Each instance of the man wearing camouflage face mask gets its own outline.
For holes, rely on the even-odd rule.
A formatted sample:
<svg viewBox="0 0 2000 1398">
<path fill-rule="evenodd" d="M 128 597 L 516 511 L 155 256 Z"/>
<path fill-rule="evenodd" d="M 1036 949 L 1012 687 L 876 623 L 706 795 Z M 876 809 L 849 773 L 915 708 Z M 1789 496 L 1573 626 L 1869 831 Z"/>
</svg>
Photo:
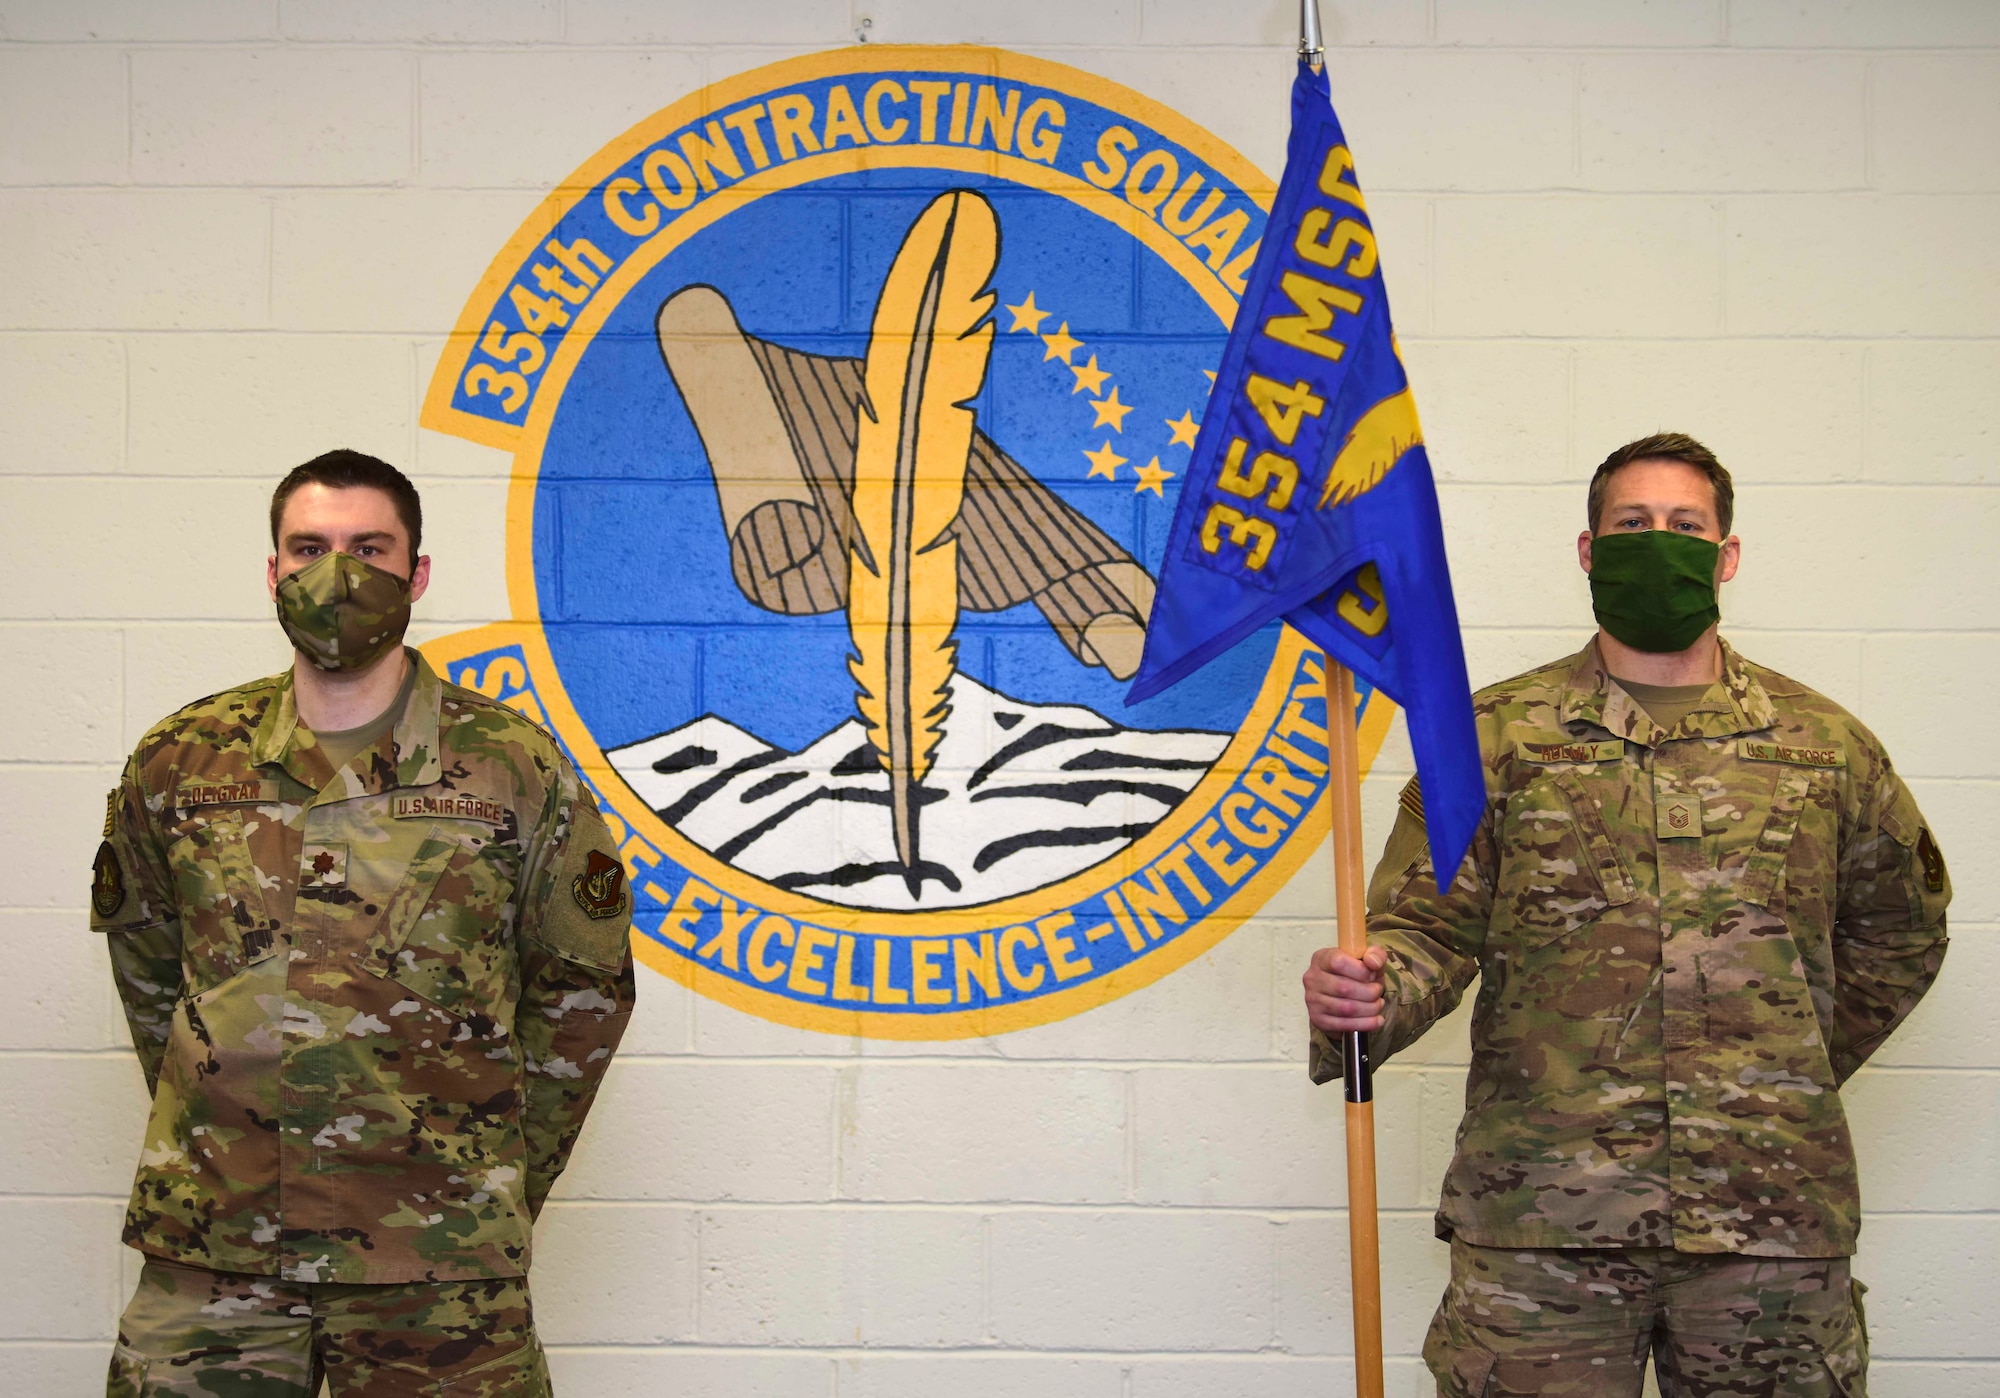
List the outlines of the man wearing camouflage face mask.
<svg viewBox="0 0 2000 1398">
<path fill-rule="evenodd" d="M 91 887 L 92 927 L 103 933 L 153 1101 L 124 1238 L 147 1256 L 110 1368 L 109 1395 L 250 1394 L 271 1398 L 363 1398 L 442 1393 L 533 1398 L 550 1390 L 526 1288 L 533 1221 L 565 1163 L 634 1004 L 626 874 L 592 797 L 549 736 L 512 709 L 444 681 L 401 639 L 429 580 L 417 493 L 398 470 L 345 450 L 297 467 L 273 495 L 267 585 L 296 657 L 290 671 L 193 703 L 145 735 L 111 796 Z"/>
<path fill-rule="evenodd" d="M 1304 973 L 1315 1079 L 1339 1078 L 1343 1032 L 1368 1032 L 1375 1062 L 1403 1049 L 1454 1008 L 1477 975 L 1467 1102 L 1435 1225 L 1451 1246 L 1451 1280 L 1423 1350 L 1441 1395 L 1638 1398 L 1650 1354 L 1664 1395 L 1862 1398 L 1868 1361 L 1859 1285 L 1848 1272 L 1861 1217 L 1854 1155 L 1839 1088 L 1912 1010 L 1940 971 L 1950 884 L 1935 840 L 1876 737 L 1832 701 L 1740 655 L 1720 638 L 1717 588 L 1738 570 L 1731 477 L 1705 446 L 1669 433 L 1620 447 L 1595 472 L 1579 548 L 1600 630 L 1579 654 L 1481 691 L 1475 699 L 1490 804 L 1464 864 L 1440 891 L 1425 842 L 1421 795 L 1411 781 L 1368 895 L 1370 949 L 1360 961 L 1326 948 Z"/>
</svg>

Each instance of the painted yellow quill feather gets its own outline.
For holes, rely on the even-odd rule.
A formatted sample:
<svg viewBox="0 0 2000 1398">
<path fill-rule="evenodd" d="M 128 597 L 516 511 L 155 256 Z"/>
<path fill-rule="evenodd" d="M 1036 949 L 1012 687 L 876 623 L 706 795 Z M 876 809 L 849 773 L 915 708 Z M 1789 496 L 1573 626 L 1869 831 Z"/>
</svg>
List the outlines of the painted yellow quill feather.
<svg viewBox="0 0 2000 1398">
<path fill-rule="evenodd" d="M 851 553 L 848 608 L 858 709 L 889 781 L 896 854 L 912 896 L 919 894 L 919 785 L 931 769 L 949 707 L 958 608 L 956 540 L 946 536 L 959 511 L 975 419 L 969 404 L 985 378 L 993 335 L 989 282 L 998 259 L 998 225 L 989 203 L 972 191 L 952 191 L 933 201 L 910 227 L 878 298 L 865 365 L 866 398 L 859 419 L 852 506 L 857 536 Z"/>
</svg>

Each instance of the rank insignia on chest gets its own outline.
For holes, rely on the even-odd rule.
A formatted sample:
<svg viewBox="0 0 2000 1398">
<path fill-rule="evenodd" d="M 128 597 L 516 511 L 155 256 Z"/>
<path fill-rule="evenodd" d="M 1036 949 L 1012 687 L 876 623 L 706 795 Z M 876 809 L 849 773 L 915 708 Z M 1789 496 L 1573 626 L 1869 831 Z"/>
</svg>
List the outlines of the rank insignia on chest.
<svg viewBox="0 0 2000 1398">
<path fill-rule="evenodd" d="M 622 910 L 624 902 L 623 893 L 624 870 L 618 861 L 594 849 L 590 854 L 586 869 L 572 881 L 572 892 L 577 904 L 588 916 L 598 919 L 614 916 Z"/>
<path fill-rule="evenodd" d="M 308 844 L 303 849 L 300 879 L 301 891 L 345 888 L 347 881 L 347 849 L 345 845 Z"/>
<path fill-rule="evenodd" d="M 1687 795 L 1677 795 L 1662 798 L 1658 805 L 1657 835 L 1662 838 L 1675 838 L 1699 835 L 1702 830 L 1702 808 L 1697 798 Z"/>
<path fill-rule="evenodd" d="M 91 892 L 92 905 L 100 917 L 111 917 L 123 906 L 126 894 L 122 871 L 111 843 L 106 839 L 100 846 L 94 862 Z"/>
</svg>

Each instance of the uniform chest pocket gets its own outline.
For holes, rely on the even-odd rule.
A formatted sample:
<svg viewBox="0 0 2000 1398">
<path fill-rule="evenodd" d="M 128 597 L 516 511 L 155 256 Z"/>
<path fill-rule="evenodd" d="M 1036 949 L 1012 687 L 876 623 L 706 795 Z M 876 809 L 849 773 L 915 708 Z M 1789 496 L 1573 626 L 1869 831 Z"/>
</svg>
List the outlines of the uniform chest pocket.
<svg viewBox="0 0 2000 1398">
<path fill-rule="evenodd" d="M 1499 941 L 1532 949 L 1564 936 L 1634 898 L 1634 886 L 1621 854 L 1609 838 L 1598 805 L 1572 771 L 1540 773 L 1509 800 L 1504 817 L 1500 862 L 1490 932 Z"/>
<path fill-rule="evenodd" d="M 1765 819 L 1746 855 L 1736 886 L 1736 896 L 1745 903 L 1776 911 L 1786 899 L 1787 868 L 1800 838 L 1802 820 L 1816 804 L 1812 797 L 1817 780 L 1815 771 L 1798 768 L 1779 769 L 1770 797 Z M 1798 897 L 1825 896 L 1826 889 L 1800 888 L 1791 891 Z"/>
<path fill-rule="evenodd" d="M 372 973 L 392 979 L 434 1004 L 464 1019 L 479 1016 L 509 1024 L 515 992 L 516 960 L 513 936 L 514 870 L 496 853 L 472 848 L 434 827 L 413 856 L 403 879 L 386 903 L 379 928 L 369 943 L 365 962 Z"/>
<path fill-rule="evenodd" d="M 277 949 L 276 922 L 268 914 L 266 901 L 245 836 L 242 815 L 233 812 L 218 817 L 171 845 L 167 852 L 182 929 L 182 960 L 189 993 L 199 994 L 274 954 Z"/>
</svg>

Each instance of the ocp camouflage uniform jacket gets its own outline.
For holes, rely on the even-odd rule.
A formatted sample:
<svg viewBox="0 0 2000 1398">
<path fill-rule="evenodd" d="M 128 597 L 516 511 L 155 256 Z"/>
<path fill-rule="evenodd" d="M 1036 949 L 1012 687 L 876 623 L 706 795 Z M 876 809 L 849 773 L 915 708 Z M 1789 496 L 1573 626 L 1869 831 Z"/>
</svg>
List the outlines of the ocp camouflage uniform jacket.
<svg viewBox="0 0 2000 1398">
<path fill-rule="evenodd" d="M 614 844 L 589 794 L 549 736 L 512 709 L 443 681 L 412 651 L 417 672 L 402 720 L 337 773 L 297 714 L 289 672 L 187 706 L 144 736 L 113 795 L 93 886 L 93 927 L 107 933 L 116 979 L 153 1099 L 124 1238 L 145 1252 L 186 1264 L 309 1282 L 394 1283 L 518 1276 L 529 1266 L 531 1221 L 563 1167 L 634 1004 L 628 894 Z"/>
<path fill-rule="evenodd" d="M 1474 703 L 1487 773 L 1488 809 L 1466 861 L 1442 897 L 1436 889 L 1413 782 L 1370 893 L 1369 940 L 1387 950 L 1385 1027 L 1371 1037 L 1374 1062 L 1404 1048 L 1453 1008 L 1478 974 L 1466 1106 L 1437 1216 L 1438 1235 L 1490 1247 L 1657 1247 L 1779 1256 L 1840 1256 L 1853 1252 L 1860 1219 L 1856 1165 L 1839 1089 L 1929 989 L 1944 955 L 1948 878 L 1919 810 L 1876 738 L 1835 703 L 1724 648 L 1724 678 L 1695 711 L 1666 732 L 1601 668 L 1593 644 L 1578 655 L 1479 692 Z M 1340 1076 L 1339 1046 L 1315 1030 L 1311 1071 L 1318 1082 Z"/>
</svg>

